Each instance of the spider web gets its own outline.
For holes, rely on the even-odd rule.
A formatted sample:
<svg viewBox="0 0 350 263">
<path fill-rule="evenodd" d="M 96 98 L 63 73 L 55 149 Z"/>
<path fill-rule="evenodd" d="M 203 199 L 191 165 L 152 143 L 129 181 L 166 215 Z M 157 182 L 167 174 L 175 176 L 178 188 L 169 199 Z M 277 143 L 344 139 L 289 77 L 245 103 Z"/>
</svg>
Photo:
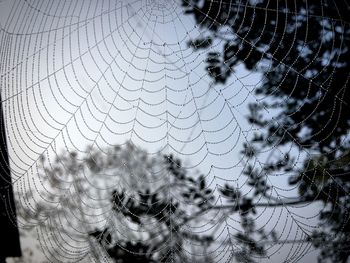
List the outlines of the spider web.
<svg viewBox="0 0 350 263">
<path fill-rule="evenodd" d="M 12 180 L 19 200 L 18 205 L 28 213 L 38 213 L 35 203 L 46 202 L 51 208 L 41 212 L 40 220 L 19 221 L 20 228 L 35 227 L 41 250 L 50 261 L 57 262 L 95 261 L 97 251 L 90 252 L 93 245 L 86 234 L 96 225 L 105 226 L 112 218 L 111 207 L 107 206 L 110 189 L 125 184 L 134 186 L 166 184 L 168 179 L 164 174 L 162 163 L 157 163 L 151 168 L 140 164 L 140 156 L 153 161 L 158 155 L 173 154 L 187 161 L 182 167 L 190 173 L 201 172 L 214 192 L 216 204 L 221 205 L 225 203 L 218 190 L 228 183 L 235 185 L 248 197 L 252 190 L 242 172 L 247 164 L 241 155 L 243 143 L 248 143 L 258 129 L 247 122 L 248 104 L 252 102 L 265 103 L 269 98 L 255 97 L 254 92 L 264 81 L 265 74 L 248 70 L 239 64 L 225 84 L 215 84 L 204 68 L 208 51 L 199 50 L 195 52 L 189 44 L 191 40 L 205 37 L 207 32 L 189 16 L 185 14 L 180 1 L 146 0 L 122 1 L 4 1 L 0 4 L 7 13 L 1 20 L 0 47 L 1 98 L 4 111 Z M 277 241 L 267 247 L 267 255 L 258 260 L 284 262 L 297 261 L 314 250 L 307 240 L 318 225 L 317 219 L 322 208 L 310 202 L 302 205 L 258 209 L 254 219 L 259 228 L 265 228 L 269 234 L 276 229 L 278 233 Z M 89 173 L 83 172 L 75 179 L 59 178 L 48 172 L 51 186 L 57 179 L 64 188 L 53 192 L 39 174 L 42 159 L 46 158 L 52 166 L 62 152 L 92 155 L 98 151 L 107 159 L 111 154 L 108 147 L 127 147 L 129 151 L 117 157 L 125 182 L 111 179 L 108 184 L 97 185 Z M 208 249 L 214 261 L 222 262 L 231 260 L 232 252 L 239 250 L 241 245 L 232 238 L 235 232 L 243 231 L 239 226 L 239 216 L 226 216 L 225 211 L 220 211 L 210 219 L 218 224 L 199 223 L 185 226 L 189 233 L 212 233 L 216 243 Z M 283 156 L 289 152 L 296 157 L 294 167 L 302 167 L 304 159 L 313 155 L 300 144 L 282 148 L 275 147 L 254 160 L 254 167 L 262 167 L 272 155 Z M 297 189 L 288 185 L 286 176 L 278 174 L 267 179 L 272 186 L 268 203 L 274 200 L 287 200 L 295 195 Z M 49 215 L 56 209 L 63 209 L 71 197 L 75 200 L 79 213 L 74 215 L 80 226 L 69 225 L 69 219 L 62 214 L 57 221 Z M 114 230 L 129 238 L 135 238 L 139 231 L 121 220 Z M 189 248 L 195 244 L 189 244 L 182 253 L 198 260 L 204 258 L 203 254 Z M 216 39 L 209 51 L 222 49 L 224 40 Z M 276 15 L 296 15 L 285 10 L 267 10 Z M 241 2 L 241 8 L 256 8 Z M 143 173 L 149 174 L 152 178 L 141 178 Z M 222 1 L 212 1 L 212 5 L 220 5 Z M 237 34 L 249 46 L 255 46 Z M 43 192 L 54 197 L 47 199 Z M 89 191 L 81 185 L 89 184 Z M 71 155 L 71 161 L 75 161 L 75 155 Z M 324 17 L 330 21 L 337 19 Z M 173 241 L 171 237 L 166 247 Z M 228 36 L 233 34 L 227 29 Z"/>
</svg>

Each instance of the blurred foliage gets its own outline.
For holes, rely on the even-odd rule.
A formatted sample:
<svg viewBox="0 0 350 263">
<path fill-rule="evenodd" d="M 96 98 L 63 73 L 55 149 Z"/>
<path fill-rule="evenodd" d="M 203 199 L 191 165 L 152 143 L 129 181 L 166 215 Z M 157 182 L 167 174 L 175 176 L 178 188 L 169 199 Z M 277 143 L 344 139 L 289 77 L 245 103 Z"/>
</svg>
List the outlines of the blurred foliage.
<svg viewBox="0 0 350 263">
<path fill-rule="evenodd" d="M 273 187 L 266 182 L 268 175 L 288 174 L 290 186 L 297 186 L 300 202 L 324 202 L 324 207 L 319 216 L 320 228 L 309 236 L 308 240 L 321 250 L 319 262 L 347 262 L 350 254 L 350 248 L 346 238 L 350 229 L 349 199 L 350 175 L 349 140 L 350 118 L 349 112 L 350 94 L 348 79 L 350 75 L 350 37 L 349 16 L 350 4 L 348 0 L 336 1 L 331 0 L 285 1 L 248 1 L 224 0 L 216 1 L 182 0 L 185 13 L 193 17 L 203 33 L 200 39 L 191 41 L 189 45 L 196 50 L 207 53 L 207 71 L 217 84 L 227 84 L 229 79 L 235 72 L 237 66 L 244 65 L 248 70 L 263 73 L 262 83 L 254 92 L 255 98 L 265 98 L 249 105 L 250 113 L 247 120 L 259 129 L 250 141 L 245 144 L 243 152 L 250 163 L 263 158 L 263 152 L 279 152 L 280 157 L 268 157 L 261 167 L 254 169 L 252 165 L 246 167 L 245 173 L 249 178 L 248 184 L 255 188 L 255 195 L 269 197 L 267 191 Z M 289 145 L 305 155 L 303 168 L 295 165 L 297 157 L 293 152 L 281 154 Z M 326 235 L 328 242 L 319 242 Z M 202 39 L 211 39 L 202 45 L 196 43 L 203 43 Z"/>
<path fill-rule="evenodd" d="M 53 160 L 43 155 L 38 168 L 38 177 L 42 185 L 36 194 L 31 189 L 22 197 L 28 205 L 19 207 L 19 218 L 27 222 L 27 228 L 36 229 L 43 237 L 47 234 L 58 239 L 63 235 L 72 240 L 88 241 L 91 249 L 81 254 L 81 259 L 88 256 L 91 260 L 107 256 L 117 262 L 189 262 L 191 261 L 212 263 L 212 251 L 224 241 L 217 238 L 216 231 L 226 227 L 228 218 L 235 216 L 241 218 L 230 238 L 236 243 L 236 248 L 230 256 L 252 262 L 254 257 L 265 255 L 265 244 L 262 240 L 269 242 L 274 241 L 263 230 L 255 231 L 255 223 L 251 216 L 256 213 L 252 198 L 242 195 L 241 190 L 228 184 L 223 187 L 212 188 L 206 176 L 185 168 L 182 161 L 173 155 L 151 155 L 129 143 L 121 146 L 99 149 L 88 147 L 86 153 L 64 152 Z M 46 254 L 64 261 L 70 255 L 68 250 L 63 252 L 58 240 L 55 246 L 41 243 Z M 191 227 L 198 225 L 210 226 L 211 230 L 192 232 Z M 224 198 L 218 204 L 218 193 Z M 65 255 L 65 259 L 59 259 L 60 255 Z M 71 255 L 76 259 L 77 252 Z M 104 200 L 101 204 L 95 200 Z"/>
<path fill-rule="evenodd" d="M 186 170 L 182 168 L 181 161 L 172 155 L 166 155 L 162 157 L 166 168 L 166 173 L 169 177 L 168 186 L 164 186 L 157 189 L 144 188 L 131 197 L 128 193 L 128 188 L 121 191 L 113 191 L 111 198 L 116 215 L 120 214 L 132 223 L 137 225 L 141 232 L 148 236 L 150 240 L 143 240 L 131 241 L 126 239 L 122 240 L 118 238 L 114 229 L 107 227 L 102 230 L 97 229 L 90 234 L 107 250 L 108 255 L 117 262 L 169 262 L 188 262 L 192 260 L 183 250 L 188 248 L 189 244 L 194 243 L 208 250 L 214 243 L 213 233 L 207 232 L 199 234 L 189 232 L 185 226 L 193 221 L 197 223 L 202 222 L 210 223 L 209 217 L 203 214 L 212 212 L 217 213 L 228 208 L 227 215 L 239 214 L 242 218 L 241 226 L 243 231 L 238 233 L 234 237 L 241 247 L 234 253 L 236 258 L 244 258 L 250 262 L 252 255 L 265 255 L 264 246 L 256 241 L 255 223 L 249 216 L 249 212 L 254 209 L 251 199 L 243 198 L 238 190 L 227 186 L 219 191 L 228 197 L 227 207 L 216 205 L 213 190 L 207 184 L 204 175 L 190 176 Z M 204 257 L 197 257 L 195 262 L 211 262 L 211 257 L 208 255 Z M 154 222 L 158 227 L 149 229 L 144 227 Z"/>
</svg>

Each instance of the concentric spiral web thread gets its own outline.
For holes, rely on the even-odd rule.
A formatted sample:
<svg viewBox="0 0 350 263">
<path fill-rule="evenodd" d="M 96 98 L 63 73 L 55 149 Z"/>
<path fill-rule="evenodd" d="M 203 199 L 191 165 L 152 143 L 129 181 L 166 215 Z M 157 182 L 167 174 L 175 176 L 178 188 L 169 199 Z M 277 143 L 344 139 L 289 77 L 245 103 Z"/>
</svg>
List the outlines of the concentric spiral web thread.
<svg viewBox="0 0 350 263">
<path fill-rule="evenodd" d="M 259 129 L 247 122 L 248 104 L 252 102 L 264 103 L 269 97 L 257 97 L 253 91 L 263 83 L 265 75 L 256 71 L 249 71 L 239 64 L 225 84 L 216 84 L 204 68 L 208 50 L 193 50 L 189 44 L 191 40 L 206 37 L 207 31 L 186 14 L 181 2 L 176 0 L 144 0 L 68 1 L 18 0 L 0 2 L 1 15 L 0 48 L 0 83 L 13 187 L 16 194 L 19 225 L 22 232 L 34 228 L 40 251 L 50 262 L 99 262 L 113 262 L 96 245 L 87 234 L 97 227 L 112 226 L 115 233 L 132 240 L 144 239 L 142 232 L 124 218 L 116 218 L 110 205 L 110 194 L 113 189 L 128 189 L 131 197 L 134 190 L 146 185 L 153 189 L 169 183 L 169 176 L 159 156 L 172 154 L 183 160 L 182 168 L 195 177 L 202 173 L 209 187 L 213 190 L 216 205 L 226 205 L 218 190 L 228 183 L 237 187 L 248 197 L 252 190 L 243 174 L 246 163 L 241 153 L 243 144 L 248 142 Z M 313 246 L 307 241 L 313 230 L 318 228 L 318 216 L 323 207 L 311 202 L 300 205 L 259 208 L 254 218 L 258 228 L 264 228 L 267 233 L 277 232 L 277 241 L 268 245 L 266 255 L 257 260 L 269 262 L 298 262 L 315 252 Z M 234 233 L 241 231 L 239 218 L 223 210 L 201 215 L 195 223 L 184 226 L 188 233 L 213 235 L 215 241 L 206 252 L 214 262 L 232 261 L 232 252 L 240 249 L 241 244 L 232 238 Z M 312 153 L 301 145 L 292 145 L 288 148 L 277 145 L 254 160 L 254 168 L 262 167 L 272 155 L 282 156 L 288 153 L 296 157 L 294 166 L 299 168 Z M 287 174 L 268 175 L 268 181 L 271 186 L 270 199 L 259 199 L 257 203 L 272 203 L 276 200 L 292 200 L 298 189 L 287 184 Z M 115 161 L 114 169 L 103 169 L 94 175 L 84 168 L 75 174 L 63 163 L 74 162 L 85 166 L 83 157 L 97 154 Z M 199 261 L 205 258 L 199 245 L 188 243 L 181 252 L 185 256 Z M 221 50 L 224 40 L 216 39 L 209 51 Z M 165 191 L 179 202 L 184 202 L 171 187 Z M 275 16 L 295 14 L 282 9 L 273 11 Z M 95 158 L 96 166 L 108 165 L 103 160 Z M 62 170 L 53 171 L 47 168 L 61 165 Z M 242 2 L 241 8 L 255 8 Z M 170 246 L 172 239 L 171 235 L 164 247 Z M 246 45 L 255 46 L 240 36 Z M 220 5 L 221 1 L 212 1 L 212 5 Z M 337 19 L 324 17 L 330 23 Z M 227 37 L 235 33 L 227 29 Z M 343 103 L 342 97 L 336 97 L 339 103 Z"/>
</svg>

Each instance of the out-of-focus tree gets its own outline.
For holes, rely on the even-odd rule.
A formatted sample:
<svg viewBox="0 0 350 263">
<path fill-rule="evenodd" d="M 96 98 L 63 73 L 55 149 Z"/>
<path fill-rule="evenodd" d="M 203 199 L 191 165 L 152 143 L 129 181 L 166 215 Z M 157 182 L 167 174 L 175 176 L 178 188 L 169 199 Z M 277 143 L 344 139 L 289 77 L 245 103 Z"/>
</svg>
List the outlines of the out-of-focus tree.
<svg viewBox="0 0 350 263">
<path fill-rule="evenodd" d="M 189 41 L 194 50 L 207 53 L 207 72 L 217 84 L 225 85 L 241 64 L 251 71 L 263 73 L 262 84 L 251 94 L 256 98 L 256 102 L 250 104 L 248 120 L 255 128 L 257 132 L 243 145 L 248 164 L 245 173 L 249 178 L 249 185 L 255 189 L 255 197 L 275 201 L 269 193 L 274 192 L 273 186 L 268 179 L 271 175 L 287 175 L 291 186 L 296 186 L 298 190 L 295 203 L 323 203 L 324 208 L 319 215 L 320 228 L 312 233 L 305 231 L 306 240 L 321 250 L 319 261 L 345 262 L 349 259 L 350 253 L 348 238 L 350 231 L 349 195 L 350 185 L 349 133 L 350 127 L 349 105 L 350 101 L 349 81 L 350 73 L 350 4 L 348 0 L 330 0 L 270 1 L 266 0 L 250 1 L 228 0 L 182 0 L 183 6 L 187 14 L 192 16 L 203 33 L 202 37 Z M 304 160 L 304 165 L 296 165 L 298 156 Z M 289 152 L 285 149 L 293 148 L 297 150 Z"/>
<path fill-rule="evenodd" d="M 53 160 L 48 157 L 42 156 L 36 177 L 40 178 L 41 186 L 29 187 L 27 193 L 19 201 L 19 212 L 20 222 L 26 221 L 25 226 L 35 228 L 40 241 L 40 247 L 50 259 L 59 262 L 82 260 L 85 256 L 90 260 L 100 262 L 108 258 L 118 262 L 166 262 L 170 260 L 176 262 L 210 262 L 215 253 L 215 249 L 225 241 L 217 238 L 217 231 L 223 228 L 228 217 L 236 216 L 242 218 L 236 228 L 237 232 L 230 237 L 237 244 L 236 249 L 228 255 L 247 262 L 252 262 L 254 256 L 261 256 L 265 255 L 264 242 L 271 243 L 275 238 L 266 236 L 263 230 L 255 232 L 255 223 L 250 214 L 257 207 L 271 206 L 266 203 L 253 204 L 251 199 L 243 196 L 238 188 L 228 185 L 213 189 L 209 185 L 205 176 L 184 168 L 182 161 L 172 155 L 150 154 L 134 146 L 130 142 L 124 145 L 100 150 L 88 148 L 86 153 L 65 152 Z M 193 227 L 205 226 L 205 231 L 194 231 Z M 227 199 L 218 202 L 218 192 Z M 274 206 L 284 205 L 280 202 Z"/>
</svg>

